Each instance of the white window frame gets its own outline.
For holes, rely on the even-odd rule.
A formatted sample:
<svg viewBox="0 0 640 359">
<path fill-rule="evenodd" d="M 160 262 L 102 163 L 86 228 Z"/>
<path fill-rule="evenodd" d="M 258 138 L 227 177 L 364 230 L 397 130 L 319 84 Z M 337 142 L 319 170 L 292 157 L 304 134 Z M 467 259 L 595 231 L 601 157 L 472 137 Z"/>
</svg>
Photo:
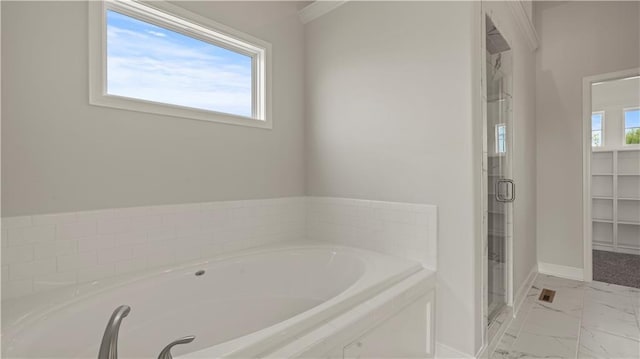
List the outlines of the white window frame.
<svg viewBox="0 0 640 359">
<path fill-rule="evenodd" d="M 89 3 L 89 102 L 93 105 L 192 119 L 271 129 L 273 125 L 271 115 L 271 44 L 176 6 L 163 1 L 143 2 L 131 0 L 106 0 Z M 106 18 L 107 10 L 112 10 L 126 15 L 238 53 L 252 57 L 252 116 L 250 117 L 132 98 L 107 94 L 107 43 Z"/>
<path fill-rule="evenodd" d="M 602 116 L 601 125 L 601 145 L 599 146 L 593 146 L 593 140 L 591 141 L 592 147 L 593 148 L 600 149 L 605 147 L 606 145 L 605 140 L 605 136 L 606 116 L 605 111 L 601 110 L 599 111 L 592 111 L 591 114 L 591 137 L 593 133 L 593 121 L 592 119 L 594 114 L 599 114 Z"/>
<path fill-rule="evenodd" d="M 622 109 L 621 129 L 622 127 L 622 143 L 623 147 L 629 148 L 633 148 L 640 147 L 640 144 L 627 144 L 626 141 L 626 117 L 625 115 L 627 111 L 629 111 L 640 110 L 640 107 L 626 107 Z"/>
<path fill-rule="evenodd" d="M 506 123 L 499 123 L 495 125 L 495 151 L 496 155 L 502 156 L 506 155 L 508 149 L 507 146 L 507 127 Z M 504 151 L 500 151 L 499 128 L 503 127 L 504 129 Z"/>
</svg>

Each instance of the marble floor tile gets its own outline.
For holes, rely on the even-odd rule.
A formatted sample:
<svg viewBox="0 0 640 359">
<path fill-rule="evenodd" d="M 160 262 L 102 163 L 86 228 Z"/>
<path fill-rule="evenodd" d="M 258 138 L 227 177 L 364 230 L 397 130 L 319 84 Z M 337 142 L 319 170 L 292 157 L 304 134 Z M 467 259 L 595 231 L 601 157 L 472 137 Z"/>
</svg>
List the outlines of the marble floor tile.
<svg viewBox="0 0 640 359">
<path fill-rule="evenodd" d="M 586 283 L 543 275 L 539 275 L 529 292 L 520 310 L 505 332 L 498 345 L 490 357 L 499 359 L 530 358 L 578 358 L 582 359 L 601 358 L 634 359 L 640 358 L 640 290 L 621 286 L 598 282 Z M 556 290 L 556 296 L 553 303 L 540 302 L 538 296 L 542 288 Z"/>
<path fill-rule="evenodd" d="M 506 358 L 576 358 L 576 353 L 578 340 L 576 334 L 576 338 L 561 338 L 543 335 L 521 332 L 516 341 L 510 350 Z"/>
<path fill-rule="evenodd" d="M 584 304 L 582 326 L 585 327 L 632 339 L 640 342 L 640 330 L 633 306 L 629 298 L 625 298 L 622 301 L 619 296 L 611 295 L 609 303 L 605 301 L 593 301 L 587 298 Z"/>
<path fill-rule="evenodd" d="M 543 286 L 551 286 L 553 290 L 566 289 L 584 289 L 584 283 L 580 281 L 573 280 L 555 277 L 547 275 L 539 275 L 536 279 L 535 284 Z"/>
<path fill-rule="evenodd" d="M 579 346 L 579 358 L 605 358 L 628 359 L 640 357 L 640 342 L 596 330 L 583 327 L 581 330 Z"/>
<path fill-rule="evenodd" d="M 552 303 L 543 302 L 538 300 L 538 297 L 534 297 L 535 303 L 548 309 L 553 311 L 557 311 L 577 318 L 581 317 L 584 298 L 584 289 L 581 283 L 571 283 L 576 281 L 572 281 L 564 279 L 549 277 L 541 279 L 540 282 L 536 281 L 535 286 L 541 289 L 545 288 L 557 291 L 555 297 Z"/>
<path fill-rule="evenodd" d="M 579 336 L 580 321 L 579 317 L 576 317 L 571 314 L 556 309 L 552 309 L 537 302 L 532 309 L 520 332 L 562 339 L 575 339 Z"/>
<path fill-rule="evenodd" d="M 584 285 L 586 292 L 593 291 L 598 291 L 606 293 L 614 294 L 618 294 L 630 296 L 636 296 L 640 293 L 640 289 L 628 287 L 612 284 L 594 281 L 589 283 L 585 283 Z"/>
<path fill-rule="evenodd" d="M 518 312 L 503 335 L 496 349 L 496 352 L 500 351 L 508 351 L 515 342 L 519 333 L 526 322 L 528 316 L 540 293 L 540 289 L 534 286 L 532 286 L 529 290 Z"/>
</svg>

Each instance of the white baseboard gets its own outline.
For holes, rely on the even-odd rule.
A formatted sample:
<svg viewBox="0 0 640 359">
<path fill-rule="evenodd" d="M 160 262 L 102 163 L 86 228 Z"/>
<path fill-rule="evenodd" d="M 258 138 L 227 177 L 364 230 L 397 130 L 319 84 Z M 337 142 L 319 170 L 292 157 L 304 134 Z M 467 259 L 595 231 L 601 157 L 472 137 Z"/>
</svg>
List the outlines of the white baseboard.
<svg viewBox="0 0 640 359">
<path fill-rule="evenodd" d="M 514 303 L 514 312 L 515 316 L 517 316 L 530 288 L 531 288 L 537 276 L 538 272 L 538 266 L 536 263 L 532 268 L 526 279 L 522 284 L 515 294 Z"/>
<path fill-rule="evenodd" d="M 435 359 L 468 359 L 475 357 L 472 355 L 461 352 L 451 347 L 436 341 L 436 348 Z"/>
<path fill-rule="evenodd" d="M 595 243 L 592 244 L 592 249 L 595 250 L 606 251 L 618 253 L 624 253 L 629 254 L 640 255 L 640 249 L 634 248 L 629 248 L 619 247 L 615 248 L 611 245 L 607 245 Z"/>
<path fill-rule="evenodd" d="M 538 272 L 544 274 L 569 279 L 583 281 L 584 279 L 584 269 L 580 268 L 560 265 L 542 262 L 538 262 Z"/>
</svg>

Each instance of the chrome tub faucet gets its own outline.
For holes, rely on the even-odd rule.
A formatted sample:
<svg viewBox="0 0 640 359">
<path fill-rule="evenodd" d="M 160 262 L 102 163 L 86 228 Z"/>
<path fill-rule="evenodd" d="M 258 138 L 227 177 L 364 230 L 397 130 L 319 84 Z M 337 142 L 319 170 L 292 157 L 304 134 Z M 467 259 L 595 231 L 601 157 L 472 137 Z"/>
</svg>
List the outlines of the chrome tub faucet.
<svg viewBox="0 0 640 359">
<path fill-rule="evenodd" d="M 129 313 L 131 309 L 128 305 L 121 305 L 115 309 L 108 322 L 104 333 L 98 355 L 98 359 L 118 359 L 117 350 L 118 334 L 121 322 Z"/>
</svg>

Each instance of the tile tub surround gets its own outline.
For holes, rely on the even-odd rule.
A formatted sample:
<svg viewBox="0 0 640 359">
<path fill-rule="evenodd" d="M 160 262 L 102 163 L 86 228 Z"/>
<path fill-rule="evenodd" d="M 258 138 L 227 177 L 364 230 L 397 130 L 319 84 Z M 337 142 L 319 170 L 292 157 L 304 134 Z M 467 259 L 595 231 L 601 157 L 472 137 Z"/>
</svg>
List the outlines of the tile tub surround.
<svg viewBox="0 0 640 359">
<path fill-rule="evenodd" d="M 428 269 L 435 270 L 437 266 L 437 207 L 433 205 L 374 201 L 355 199 L 323 197 L 307 197 L 307 217 L 306 235 L 308 239 L 322 241 L 330 241 L 340 244 L 368 249 L 421 262 Z"/>
<path fill-rule="evenodd" d="M 12 298 L 78 283 L 87 282 L 156 267 L 169 265 L 280 241 L 307 239 L 326 241 L 363 248 L 420 261 L 428 269 L 436 269 L 436 206 L 336 198 L 288 197 L 273 199 L 216 202 L 117 209 L 2 218 L 2 298 Z"/>
<path fill-rule="evenodd" d="M 564 358 L 640 358 L 640 290 L 633 288 L 598 282 L 589 283 L 543 275 L 539 275 L 529 293 L 519 313 L 505 333 L 491 358 L 539 358 L 543 357 Z M 553 304 L 537 301 L 542 288 L 549 288 L 557 291 Z"/>
<path fill-rule="evenodd" d="M 115 209 L 82 212 L 2 218 L 2 297 L 7 298 L 20 296 L 68 285 L 96 280 L 155 267 L 174 264 L 274 242 L 304 238 L 305 211 L 305 197 L 290 197 L 273 199 L 217 202 Z"/>
</svg>

